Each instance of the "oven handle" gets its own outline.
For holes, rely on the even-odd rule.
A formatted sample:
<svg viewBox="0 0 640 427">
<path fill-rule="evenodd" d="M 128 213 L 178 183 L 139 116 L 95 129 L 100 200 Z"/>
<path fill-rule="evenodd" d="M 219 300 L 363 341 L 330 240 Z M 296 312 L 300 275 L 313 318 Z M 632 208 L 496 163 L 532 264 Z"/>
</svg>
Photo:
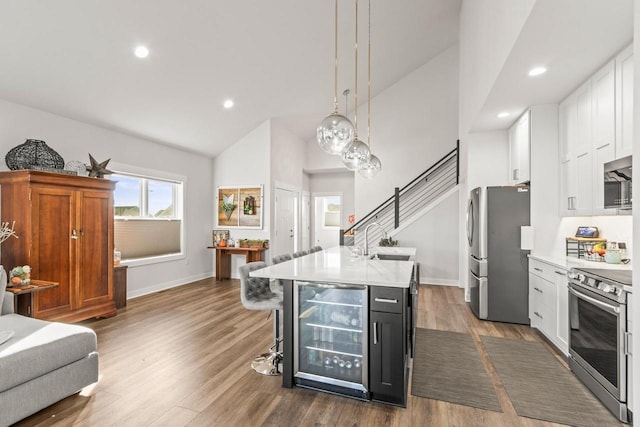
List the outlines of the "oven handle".
<svg viewBox="0 0 640 427">
<path fill-rule="evenodd" d="M 615 306 L 610 305 L 588 296 L 582 293 L 576 291 L 570 287 L 568 289 L 570 293 L 579 298 L 589 302 L 599 307 L 612 314 L 620 314 L 620 308 Z"/>
</svg>

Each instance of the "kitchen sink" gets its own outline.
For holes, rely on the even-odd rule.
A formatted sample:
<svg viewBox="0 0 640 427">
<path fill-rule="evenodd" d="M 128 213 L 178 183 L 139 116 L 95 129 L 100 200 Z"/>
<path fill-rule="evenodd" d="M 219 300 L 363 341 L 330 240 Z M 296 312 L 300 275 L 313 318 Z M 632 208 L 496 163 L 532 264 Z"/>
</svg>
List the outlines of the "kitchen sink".
<svg viewBox="0 0 640 427">
<path fill-rule="evenodd" d="M 386 260 L 403 261 L 409 261 L 411 256 L 410 255 L 394 254 L 375 254 L 370 257 L 370 259 Z"/>
</svg>

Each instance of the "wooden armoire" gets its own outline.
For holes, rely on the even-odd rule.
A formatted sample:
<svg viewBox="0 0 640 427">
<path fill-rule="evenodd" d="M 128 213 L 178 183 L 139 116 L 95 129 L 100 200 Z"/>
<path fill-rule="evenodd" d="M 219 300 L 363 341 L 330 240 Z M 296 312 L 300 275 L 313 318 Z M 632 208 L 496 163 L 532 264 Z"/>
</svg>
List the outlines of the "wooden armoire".
<svg viewBox="0 0 640 427">
<path fill-rule="evenodd" d="M 0 217 L 3 222 L 15 222 L 15 230 L 19 239 L 11 238 L 2 243 L 0 250 L 0 263 L 8 272 L 17 265 L 28 265 L 32 267 L 31 278 L 58 282 L 60 287 L 35 293 L 33 316 L 41 319 L 74 322 L 94 317 L 111 316 L 116 314 L 113 287 L 113 253 L 114 249 L 113 190 L 116 183 L 107 179 L 93 178 L 28 170 L 0 172 Z"/>
</svg>

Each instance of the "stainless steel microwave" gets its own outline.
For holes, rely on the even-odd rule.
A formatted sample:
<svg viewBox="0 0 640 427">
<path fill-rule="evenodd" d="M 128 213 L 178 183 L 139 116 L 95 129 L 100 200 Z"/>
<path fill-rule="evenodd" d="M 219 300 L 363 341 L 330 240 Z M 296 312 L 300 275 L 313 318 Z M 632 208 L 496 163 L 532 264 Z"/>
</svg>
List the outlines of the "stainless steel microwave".
<svg viewBox="0 0 640 427">
<path fill-rule="evenodd" d="M 632 156 L 628 156 L 604 164 L 604 204 L 605 208 L 632 209 Z"/>
</svg>

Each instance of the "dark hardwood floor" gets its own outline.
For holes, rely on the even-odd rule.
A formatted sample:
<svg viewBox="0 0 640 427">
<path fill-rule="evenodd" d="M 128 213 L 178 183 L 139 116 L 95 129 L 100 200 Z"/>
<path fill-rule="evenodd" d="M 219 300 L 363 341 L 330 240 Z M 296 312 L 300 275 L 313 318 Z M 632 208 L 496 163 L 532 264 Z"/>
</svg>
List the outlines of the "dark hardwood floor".
<svg viewBox="0 0 640 427">
<path fill-rule="evenodd" d="M 113 318 L 88 321 L 83 323 L 97 332 L 100 357 L 100 379 L 98 383 L 22 421 L 19 426 L 310 426 L 551 426 L 557 425 L 517 416 L 491 362 L 483 351 L 479 336 L 484 335 L 519 338 L 535 341 L 545 341 L 528 326 L 483 322 L 475 318 L 464 301 L 463 290 L 455 287 L 422 286 L 420 290 L 418 326 L 467 333 L 473 337 L 496 389 L 504 413 L 498 413 L 409 395 L 407 409 L 350 399 L 300 388 L 287 389 L 281 388 L 281 377 L 266 377 L 253 372 L 249 365 L 253 356 L 266 351 L 272 341 L 272 322 L 266 319 L 267 313 L 245 310 L 240 301 L 238 280 L 216 281 L 207 279 L 173 289 L 134 299 Z"/>
</svg>

